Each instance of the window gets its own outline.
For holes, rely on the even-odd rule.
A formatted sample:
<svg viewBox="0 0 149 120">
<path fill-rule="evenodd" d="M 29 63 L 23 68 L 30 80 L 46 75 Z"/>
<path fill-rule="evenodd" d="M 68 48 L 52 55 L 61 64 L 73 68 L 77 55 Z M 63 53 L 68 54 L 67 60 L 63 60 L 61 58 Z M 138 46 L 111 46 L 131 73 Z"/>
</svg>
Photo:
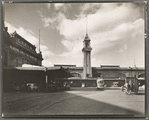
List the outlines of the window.
<svg viewBox="0 0 149 120">
<path fill-rule="evenodd" d="M 22 66 L 22 59 L 20 59 L 22 58 L 18 59 L 18 66 Z"/>
<path fill-rule="evenodd" d="M 28 60 L 23 58 L 17 58 L 16 61 L 16 67 L 21 67 L 23 63 L 24 64 L 30 64 L 32 63 Z"/>
</svg>

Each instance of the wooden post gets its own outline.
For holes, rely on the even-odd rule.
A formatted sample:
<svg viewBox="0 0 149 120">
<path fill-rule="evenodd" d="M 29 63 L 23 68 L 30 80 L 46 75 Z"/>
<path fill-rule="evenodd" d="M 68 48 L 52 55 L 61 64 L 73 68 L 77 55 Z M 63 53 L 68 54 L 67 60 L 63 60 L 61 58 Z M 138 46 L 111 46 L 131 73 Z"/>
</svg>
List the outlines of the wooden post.
<svg viewBox="0 0 149 120">
<path fill-rule="evenodd" d="M 135 93 L 138 93 L 138 79 L 136 77 L 136 75 L 134 79 L 135 79 Z"/>
<path fill-rule="evenodd" d="M 48 90 L 48 79 L 47 68 L 45 67 L 46 80 L 46 93 Z"/>
<path fill-rule="evenodd" d="M 48 75 L 46 73 L 46 91 L 48 91 Z"/>
</svg>

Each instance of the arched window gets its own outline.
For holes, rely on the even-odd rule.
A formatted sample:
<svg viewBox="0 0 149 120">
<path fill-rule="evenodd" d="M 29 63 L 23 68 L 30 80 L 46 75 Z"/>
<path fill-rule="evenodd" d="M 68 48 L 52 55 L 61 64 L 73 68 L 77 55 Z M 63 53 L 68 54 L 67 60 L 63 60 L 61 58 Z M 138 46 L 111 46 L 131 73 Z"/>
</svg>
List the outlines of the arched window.
<svg viewBox="0 0 149 120">
<path fill-rule="evenodd" d="M 74 77 L 78 77 L 81 78 L 81 75 L 78 73 L 72 73 L 70 74 Z"/>
<path fill-rule="evenodd" d="M 145 78 L 145 74 L 143 73 L 139 75 L 138 78 Z"/>
</svg>

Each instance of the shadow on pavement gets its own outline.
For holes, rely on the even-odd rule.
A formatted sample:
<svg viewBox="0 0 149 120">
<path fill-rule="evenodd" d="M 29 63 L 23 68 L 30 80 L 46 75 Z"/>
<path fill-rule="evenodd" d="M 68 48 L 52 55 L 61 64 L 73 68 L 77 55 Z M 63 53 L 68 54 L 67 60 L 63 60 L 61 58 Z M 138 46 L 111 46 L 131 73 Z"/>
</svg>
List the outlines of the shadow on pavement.
<svg viewBox="0 0 149 120">
<path fill-rule="evenodd" d="M 33 118 L 58 117 L 63 116 L 67 118 L 68 117 L 78 118 L 82 116 L 91 115 L 93 119 L 95 116 L 96 118 L 107 117 L 107 118 L 112 116 L 121 117 L 132 117 L 135 115 L 139 115 L 143 114 L 139 112 L 134 109 L 135 110 L 128 109 L 126 106 L 125 108 L 108 103 L 104 101 L 99 101 L 95 100 L 85 97 L 85 93 L 83 97 L 81 94 L 75 94 L 63 92 L 57 93 L 43 93 L 32 97 L 27 97 L 26 95 L 26 99 L 22 98 L 19 99 L 6 102 L 3 102 L 2 107 L 2 114 L 3 112 L 5 117 L 14 117 Z M 17 94 L 14 93 L 15 96 L 19 95 L 23 97 L 24 97 L 23 93 Z M 76 91 L 76 89 L 71 89 L 72 92 L 72 90 Z M 9 96 L 5 99 L 10 99 Z M 93 87 L 91 91 L 95 90 Z M 88 89 L 85 90 L 88 91 Z"/>
<path fill-rule="evenodd" d="M 72 87 L 68 90 L 65 91 L 96 91 L 97 90 L 96 87 Z"/>
<path fill-rule="evenodd" d="M 145 93 L 137 93 L 137 95 L 145 95 Z"/>
<path fill-rule="evenodd" d="M 71 89 L 67 91 L 98 91 L 111 90 L 121 90 L 121 87 L 106 87 L 103 89 L 98 89 L 95 87 L 71 87 Z"/>
<path fill-rule="evenodd" d="M 120 87 L 106 87 L 105 90 L 122 90 L 122 88 Z"/>
</svg>

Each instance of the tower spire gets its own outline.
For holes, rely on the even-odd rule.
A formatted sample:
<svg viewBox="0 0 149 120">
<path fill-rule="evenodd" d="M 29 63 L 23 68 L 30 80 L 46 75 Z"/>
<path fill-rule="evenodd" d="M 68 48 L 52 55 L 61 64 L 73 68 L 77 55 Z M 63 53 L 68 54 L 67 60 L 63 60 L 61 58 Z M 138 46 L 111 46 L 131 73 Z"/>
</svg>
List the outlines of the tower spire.
<svg viewBox="0 0 149 120">
<path fill-rule="evenodd" d="M 39 30 L 39 54 L 40 52 L 40 28 Z"/>
<path fill-rule="evenodd" d="M 86 14 L 86 34 L 88 34 L 87 28 L 88 30 L 87 26 L 88 28 L 87 24 L 88 26 L 87 22 L 88 24 L 88 18 Z"/>
<path fill-rule="evenodd" d="M 86 32 L 85 39 L 89 39 L 88 40 L 90 39 L 88 35 L 88 16 L 86 14 Z"/>
<path fill-rule="evenodd" d="M 135 57 L 134 60 L 134 67 L 136 67 L 135 61 Z"/>
</svg>

